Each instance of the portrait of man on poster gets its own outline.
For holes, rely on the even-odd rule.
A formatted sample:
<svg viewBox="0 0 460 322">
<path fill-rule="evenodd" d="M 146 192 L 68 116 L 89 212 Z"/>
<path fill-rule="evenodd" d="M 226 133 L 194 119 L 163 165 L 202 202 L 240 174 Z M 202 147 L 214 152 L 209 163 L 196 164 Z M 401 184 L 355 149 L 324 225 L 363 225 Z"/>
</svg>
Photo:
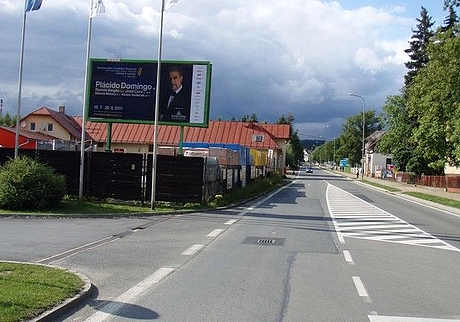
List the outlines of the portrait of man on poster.
<svg viewBox="0 0 460 322">
<path fill-rule="evenodd" d="M 190 114 L 191 96 L 189 84 L 186 84 L 186 78 L 184 78 L 184 74 L 181 66 L 173 65 L 168 68 L 167 79 L 167 84 L 160 90 L 164 93 L 160 108 L 160 121 L 165 122 L 170 122 L 187 123 L 190 119 Z"/>
</svg>

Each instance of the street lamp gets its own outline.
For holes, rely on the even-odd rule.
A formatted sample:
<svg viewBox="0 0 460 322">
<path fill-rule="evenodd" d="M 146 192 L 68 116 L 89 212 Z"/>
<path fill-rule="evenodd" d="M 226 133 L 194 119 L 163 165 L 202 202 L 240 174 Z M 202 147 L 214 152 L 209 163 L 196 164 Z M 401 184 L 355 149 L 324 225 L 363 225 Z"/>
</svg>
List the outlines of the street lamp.
<svg viewBox="0 0 460 322">
<path fill-rule="evenodd" d="M 349 93 L 349 96 L 352 96 L 360 98 L 363 102 L 362 115 L 362 156 L 361 167 L 362 171 L 361 178 L 363 181 L 364 171 L 364 167 L 365 147 L 365 99 L 361 96 L 353 93 Z"/>
</svg>

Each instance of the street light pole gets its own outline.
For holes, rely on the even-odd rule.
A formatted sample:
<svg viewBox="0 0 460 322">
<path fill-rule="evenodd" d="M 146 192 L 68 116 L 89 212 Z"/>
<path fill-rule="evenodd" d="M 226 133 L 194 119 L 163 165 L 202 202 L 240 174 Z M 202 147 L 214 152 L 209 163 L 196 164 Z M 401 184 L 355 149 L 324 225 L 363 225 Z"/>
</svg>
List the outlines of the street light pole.
<svg viewBox="0 0 460 322">
<path fill-rule="evenodd" d="M 360 98 L 363 102 L 362 111 L 362 156 L 361 167 L 362 171 L 361 176 L 361 180 L 363 180 L 364 174 L 364 168 L 365 148 L 365 99 L 361 96 L 353 93 L 349 93 L 349 96 L 352 96 Z"/>
</svg>

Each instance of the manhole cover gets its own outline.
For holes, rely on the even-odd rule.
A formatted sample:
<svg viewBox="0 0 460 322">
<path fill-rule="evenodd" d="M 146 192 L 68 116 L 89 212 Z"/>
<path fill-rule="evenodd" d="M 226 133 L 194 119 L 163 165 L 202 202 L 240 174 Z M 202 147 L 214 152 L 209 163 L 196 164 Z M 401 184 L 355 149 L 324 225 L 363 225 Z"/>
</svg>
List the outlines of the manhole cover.
<svg viewBox="0 0 460 322">
<path fill-rule="evenodd" d="M 246 237 L 244 241 L 243 240 L 243 244 L 265 245 L 278 246 L 283 246 L 284 244 L 284 238 L 280 238 L 262 237 Z"/>
</svg>

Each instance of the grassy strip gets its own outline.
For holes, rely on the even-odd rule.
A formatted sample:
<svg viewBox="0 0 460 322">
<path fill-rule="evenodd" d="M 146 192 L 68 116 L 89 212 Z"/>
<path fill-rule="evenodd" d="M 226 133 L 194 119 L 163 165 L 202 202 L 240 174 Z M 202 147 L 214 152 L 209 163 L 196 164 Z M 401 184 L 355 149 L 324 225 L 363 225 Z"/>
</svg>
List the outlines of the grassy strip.
<svg viewBox="0 0 460 322">
<path fill-rule="evenodd" d="M 59 269 L 42 266 L 16 263 L 8 263 L 0 262 L 0 322 L 14 322 L 27 320 L 35 317 L 48 309 L 52 308 L 66 299 L 72 297 L 79 292 L 83 285 L 82 280 L 78 277 L 70 272 Z"/>
<path fill-rule="evenodd" d="M 417 192 L 412 192 L 408 191 L 403 193 L 417 198 L 426 200 L 434 202 L 439 204 L 456 208 L 460 208 L 460 202 L 456 200 L 446 198 L 438 197 L 433 195 Z"/>
<path fill-rule="evenodd" d="M 401 190 L 390 186 L 387 186 L 383 184 L 379 184 L 372 181 L 367 180 L 363 180 L 364 183 L 377 187 L 393 192 L 401 192 Z"/>
<path fill-rule="evenodd" d="M 221 196 L 217 196 L 208 206 L 212 208 L 226 206 L 234 204 L 260 196 L 262 194 L 281 186 L 286 183 L 283 177 L 276 175 L 271 176 L 263 178 L 259 178 L 252 181 L 250 185 L 240 189 L 235 189 L 231 191 L 227 194 Z"/>
</svg>

